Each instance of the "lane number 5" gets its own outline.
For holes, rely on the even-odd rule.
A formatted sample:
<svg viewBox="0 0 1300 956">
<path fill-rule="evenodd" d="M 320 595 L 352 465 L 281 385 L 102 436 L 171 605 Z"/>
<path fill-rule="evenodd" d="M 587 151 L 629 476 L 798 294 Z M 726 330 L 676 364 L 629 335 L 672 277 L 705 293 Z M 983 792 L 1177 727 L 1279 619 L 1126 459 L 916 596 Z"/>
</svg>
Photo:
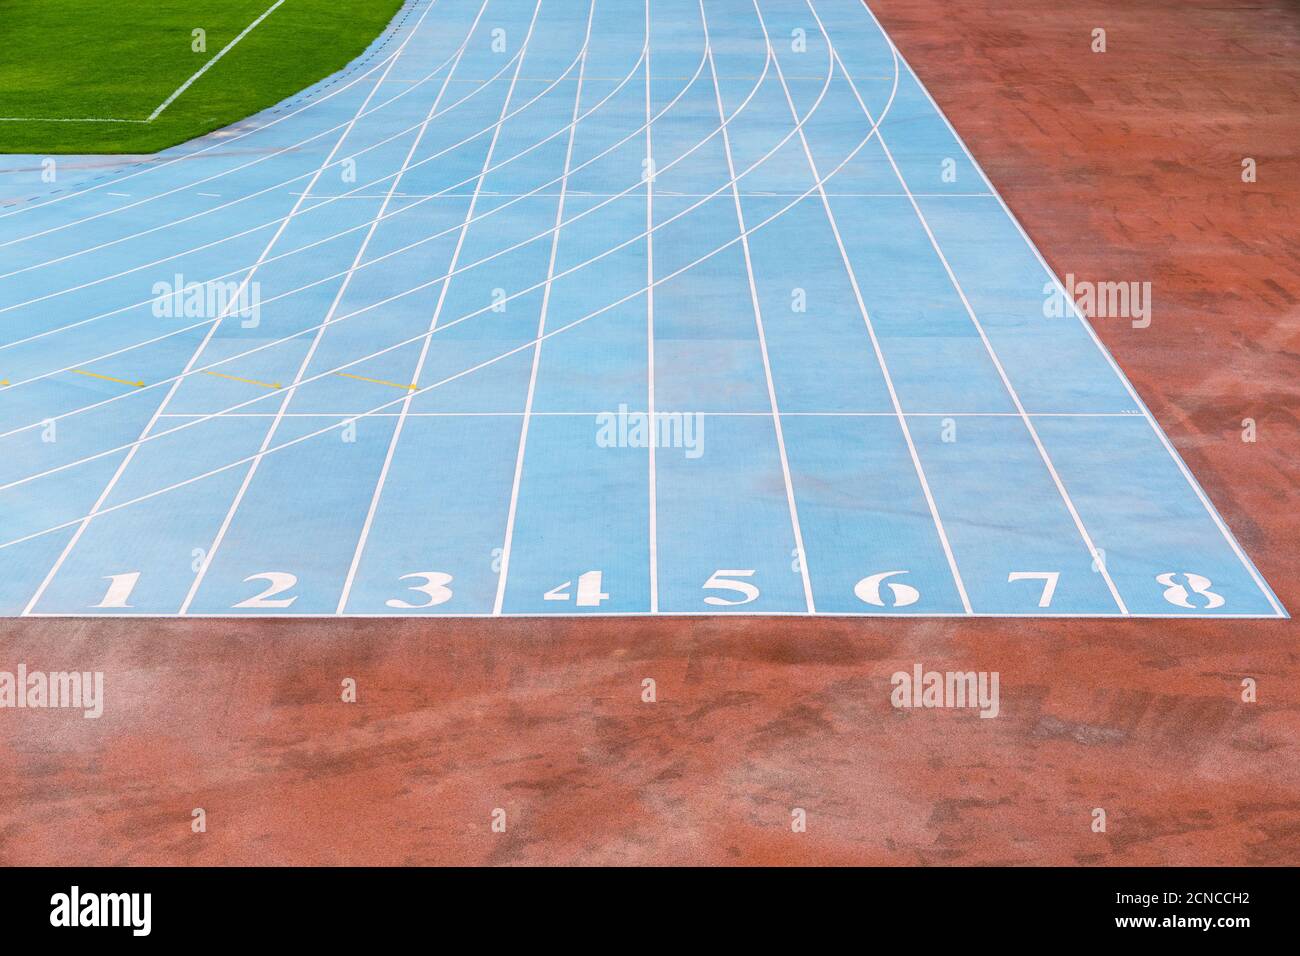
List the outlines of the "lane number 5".
<svg viewBox="0 0 1300 956">
<path fill-rule="evenodd" d="M 733 580 L 737 578 L 752 577 L 756 570 L 731 570 L 719 569 L 713 573 L 703 586 L 706 589 L 725 590 L 744 596 L 739 599 L 730 599 L 715 595 L 705 596 L 704 603 L 716 606 L 736 606 L 750 603 L 759 597 L 760 592 L 757 586 L 747 581 Z"/>
</svg>

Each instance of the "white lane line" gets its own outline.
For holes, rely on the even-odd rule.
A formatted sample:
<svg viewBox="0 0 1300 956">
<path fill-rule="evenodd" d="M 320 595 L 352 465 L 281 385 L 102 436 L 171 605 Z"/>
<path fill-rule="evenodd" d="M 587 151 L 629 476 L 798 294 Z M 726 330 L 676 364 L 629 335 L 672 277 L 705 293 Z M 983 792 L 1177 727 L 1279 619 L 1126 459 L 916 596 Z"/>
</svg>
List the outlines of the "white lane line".
<svg viewBox="0 0 1300 956">
<path fill-rule="evenodd" d="M 544 287 L 537 330 L 537 340 L 533 353 L 530 376 L 521 425 L 496 591 L 493 608 L 494 615 L 501 615 L 510 566 L 519 494 L 540 363 L 541 348 L 552 291 L 567 189 L 577 128 L 587 57 L 587 48 L 590 41 L 596 3 L 592 0 L 583 43 L 576 89 L 548 263 L 546 283 Z"/>
<path fill-rule="evenodd" d="M 195 82 L 277 9 L 283 4 L 285 0 L 277 0 L 269 8 L 253 21 L 241 32 L 166 98 L 149 116 L 145 121 L 151 123 L 160 115 Z"/>
<path fill-rule="evenodd" d="M 810 577 L 808 556 L 805 548 L 790 469 L 784 435 L 768 350 L 759 296 L 757 291 L 751 253 L 728 130 L 723 128 L 723 141 L 733 200 L 741 237 L 741 243 L 757 336 L 763 364 L 772 420 L 775 434 L 807 611 L 810 615 L 816 612 Z M 725 118 L 725 110 L 720 90 L 720 84 L 712 51 L 705 8 L 703 0 L 699 0 L 701 17 L 704 24 L 706 52 L 712 76 L 716 101 L 720 119 Z M 774 55 L 764 25 L 764 30 L 769 56 Z"/>
<path fill-rule="evenodd" d="M 647 420 L 655 431 L 655 346 L 654 329 L 653 184 L 656 173 L 653 156 L 651 105 L 651 2 L 647 0 L 645 7 L 645 156 L 643 162 L 643 173 L 646 189 L 646 234 L 647 360 L 648 374 L 647 397 Z M 650 613 L 658 613 L 657 497 L 656 441 L 650 439 L 648 443 L 648 533 Z"/>
<path fill-rule="evenodd" d="M 193 369 L 200 356 L 233 306 L 243 300 L 242 295 L 258 268 L 285 230 L 302 203 L 301 197 L 264 249 L 261 257 L 252 266 L 243 280 L 237 294 L 232 296 L 189 359 L 180 376 L 176 377 L 136 442 L 132 444 L 87 516 L 82 520 L 40 585 L 24 609 L 23 616 L 29 614 L 41 598 L 95 517 L 101 510 L 132 461 L 137 450 L 148 437 L 187 374 Z M 382 79 L 369 93 L 358 112 L 346 126 L 325 160 L 317 170 L 312 182 L 316 182 L 346 139 L 362 110 L 382 84 Z M 418 30 L 424 19 L 423 14 L 385 70 L 384 77 L 396 62 L 402 50 Z M 425 9 L 426 16 L 433 5 Z"/>
<path fill-rule="evenodd" d="M 275 418 L 271 421 L 258 452 L 253 458 L 212 542 L 178 612 L 182 616 L 187 614 L 211 568 L 262 461 L 280 426 L 297 389 L 301 385 L 329 325 L 333 322 L 356 269 L 363 260 L 376 231 L 383 211 L 381 207 L 356 253 L 351 267 L 332 300 L 323 322 L 319 326 L 297 369 L 292 383 L 286 388 Z M 453 75 L 490 1 L 484 0 L 477 14 L 467 31 L 466 41 L 460 48 L 447 76 Z M 413 141 L 396 176 L 392 178 L 391 188 L 395 189 L 409 166 L 421 139 L 418 135 Z M 420 130 L 422 131 L 436 114 L 437 105 L 448 86 L 444 80 Z M 384 84 L 382 77 L 372 93 Z"/>
<path fill-rule="evenodd" d="M 1096 546 L 1035 427 L 996 352 L 985 330 L 919 205 L 914 197 L 882 134 L 879 134 L 878 141 L 898 180 L 908 197 L 914 211 L 963 306 L 1037 450 L 1092 560 L 1092 567 L 1101 574 L 1117 606 L 1123 614 L 1128 614 L 1128 609 L 1106 565 L 1104 558 Z M 860 108 L 870 122 L 875 122 L 846 66 L 832 47 L 835 60 L 848 83 Z M 821 24 L 812 1 L 807 0 L 814 17 Z"/>
<path fill-rule="evenodd" d="M 870 339 L 898 422 L 904 438 L 922 491 L 964 610 L 968 614 L 973 612 L 969 597 L 916 447 L 881 346 L 859 285 L 856 273 L 823 185 L 824 179 L 820 174 L 806 137 L 800 127 L 799 139 L 814 179 L 847 276 Z M 796 120 L 798 115 L 789 87 L 784 77 L 778 56 L 775 64 L 788 106 Z M 823 26 L 822 31 L 831 54 L 829 68 L 834 70 L 833 51 L 829 38 Z M 879 140 L 879 121 L 872 120 L 872 128 Z M 761 20 L 762 14 L 757 0 L 752 0 Z"/>
<path fill-rule="evenodd" d="M 908 62 L 895 47 L 892 40 L 865 2 L 862 7 L 871 18 L 878 30 L 913 77 L 914 81 L 931 105 L 999 204 L 1064 300 L 1068 302 L 1072 311 L 1120 382 L 1141 410 L 1151 429 L 1167 452 L 1241 564 L 1275 612 L 1278 617 L 1289 617 L 1287 612 L 1239 543 L 1224 520 L 1113 356 L 1081 311 L 1041 252 L 947 116 Z"/>
<path fill-rule="evenodd" d="M 430 321 L 428 332 L 423 338 L 419 355 L 411 377 L 412 383 L 418 383 L 423 372 L 434 333 L 438 326 L 444 304 L 471 224 L 482 187 L 492 165 L 492 157 L 509 114 L 509 108 L 541 7 L 541 0 L 537 1 L 526 35 L 523 39 L 511 84 L 508 88 L 477 180 L 474 194 L 466 211 L 450 261 L 449 274 L 441 286 Z M 343 615 L 352 590 L 407 417 L 416 392 L 409 390 L 404 398 L 349 566 L 336 607 L 336 614 Z"/>
</svg>

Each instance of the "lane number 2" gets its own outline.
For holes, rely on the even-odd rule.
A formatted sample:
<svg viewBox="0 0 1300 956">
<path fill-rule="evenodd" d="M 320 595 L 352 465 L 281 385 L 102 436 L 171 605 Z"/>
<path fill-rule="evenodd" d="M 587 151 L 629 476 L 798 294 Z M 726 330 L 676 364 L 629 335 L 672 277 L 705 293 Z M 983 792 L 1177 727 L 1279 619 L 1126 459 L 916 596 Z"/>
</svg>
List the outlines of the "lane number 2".
<svg viewBox="0 0 1300 956">
<path fill-rule="evenodd" d="M 244 579 L 244 584 L 259 580 L 268 581 L 268 587 L 259 594 L 233 606 L 236 609 L 284 609 L 290 607 L 297 599 L 296 595 L 281 599 L 272 599 L 277 595 L 281 594 L 294 588 L 299 580 L 295 575 L 285 572 L 267 572 L 249 576 Z"/>
</svg>

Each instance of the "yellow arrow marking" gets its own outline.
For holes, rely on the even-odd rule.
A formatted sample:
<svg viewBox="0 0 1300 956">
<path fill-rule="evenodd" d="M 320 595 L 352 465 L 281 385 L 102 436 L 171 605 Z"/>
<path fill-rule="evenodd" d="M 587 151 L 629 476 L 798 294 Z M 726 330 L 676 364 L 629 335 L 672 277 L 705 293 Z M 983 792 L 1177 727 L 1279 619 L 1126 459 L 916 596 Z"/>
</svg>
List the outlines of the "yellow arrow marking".
<svg viewBox="0 0 1300 956">
<path fill-rule="evenodd" d="M 337 375 L 376 384 L 387 386 L 404 390 L 414 390 L 419 387 L 415 384 L 405 385 L 393 382 L 344 373 L 336 373 Z"/>
<path fill-rule="evenodd" d="M 86 371 L 73 369 L 74 373 L 86 376 L 93 377 L 105 380 L 138 388 L 144 387 L 145 383 L 142 381 L 130 381 L 110 376 Z"/>
<path fill-rule="evenodd" d="M 279 389 L 283 386 L 278 383 L 268 383 L 260 381 L 223 374 L 205 370 L 205 374 L 243 383 L 256 385 L 271 389 Z"/>
</svg>

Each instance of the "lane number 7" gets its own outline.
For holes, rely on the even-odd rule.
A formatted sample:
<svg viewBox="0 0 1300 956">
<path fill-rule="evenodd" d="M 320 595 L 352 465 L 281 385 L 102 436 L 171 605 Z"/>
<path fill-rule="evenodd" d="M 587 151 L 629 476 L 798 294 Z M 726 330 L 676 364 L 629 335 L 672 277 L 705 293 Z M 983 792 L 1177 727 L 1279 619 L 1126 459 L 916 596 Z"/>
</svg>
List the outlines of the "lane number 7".
<svg viewBox="0 0 1300 956">
<path fill-rule="evenodd" d="M 1025 580 L 1043 580 L 1043 589 L 1037 605 L 1041 608 L 1046 608 L 1050 606 L 1060 577 L 1060 571 L 1046 572 L 1019 571 L 1010 573 L 1007 579 L 1009 583 Z"/>
</svg>

